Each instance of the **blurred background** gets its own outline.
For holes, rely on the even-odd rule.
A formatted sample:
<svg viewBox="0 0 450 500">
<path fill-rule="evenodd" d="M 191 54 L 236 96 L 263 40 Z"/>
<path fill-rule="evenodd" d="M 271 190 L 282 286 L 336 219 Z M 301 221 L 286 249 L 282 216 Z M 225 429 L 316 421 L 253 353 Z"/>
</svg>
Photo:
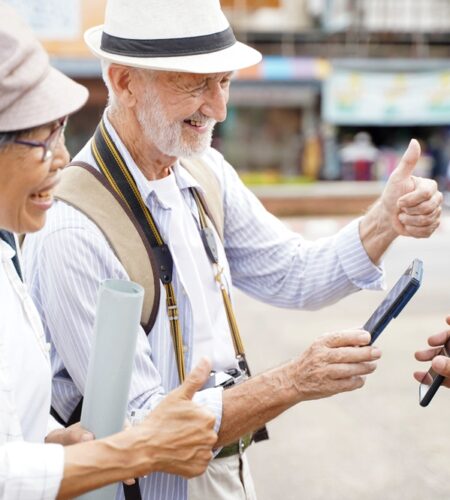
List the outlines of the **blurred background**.
<svg viewBox="0 0 450 500">
<path fill-rule="evenodd" d="M 260 65 L 237 73 L 231 91 L 229 113 L 226 122 L 217 126 L 214 146 L 221 150 L 249 185 L 305 184 L 319 180 L 384 181 L 412 136 L 420 139 L 424 153 L 418 173 L 436 178 L 444 190 L 447 186 L 447 173 L 450 156 L 450 37 L 450 2 L 446 0 L 221 0 L 224 9 L 239 39 L 259 49 L 266 56 Z M 91 96 L 87 107 L 70 121 L 68 147 L 75 153 L 92 133 L 104 107 L 106 94 L 101 78 L 99 64 L 89 53 L 82 40 L 82 33 L 88 27 L 102 23 L 105 0 L 7 0 L 19 9 L 32 25 L 52 56 L 55 65 L 90 88 Z"/>
<path fill-rule="evenodd" d="M 349 214 L 361 213 L 376 197 L 412 136 L 420 140 L 424 153 L 415 173 L 436 179 L 444 192 L 449 188 L 450 130 L 450 0 L 221 0 L 238 38 L 264 53 L 262 64 L 236 74 L 232 87 L 227 121 L 216 128 L 214 144 L 227 157 L 247 184 L 273 213 L 286 216 L 285 223 L 312 239 L 333 233 L 349 220 Z M 444 328 L 444 317 L 450 313 L 449 286 L 445 276 L 450 256 L 450 217 L 444 213 L 442 226 L 429 241 L 397 240 L 386 256 L 389 288 L 415 256 L 424 259 L 424 284 L 411 303 L 378 341 L 385 355 L 364 390 L 296 407 L 269 425 L 272 440 L 251 447 L 249 451 L 260 500 L 429 500 L 450 499 L 450 392 L 440 391 L 428 409 L 418 407 L 418 388 L 411 375 L 418 366 L 412 354 L 425 345 L 427 336 Z M 102 23 L 105 0 L 8 0 L 28 19 L 51 55 L 55 66 L 90 88 L 90 103 L 69 122 L 67 143 L 73 155 L 93 133 L 107 100 L 98 62 L 85 48 L 81 35 L 87 27 Z M 238 292 L 237 308 L 254 372 L 264 370 L 298 354 L 322 332 L 362 325 L 385 294 L 362 291 L 319 313 L 287 311 L 260 304 Z"/>
</svg>

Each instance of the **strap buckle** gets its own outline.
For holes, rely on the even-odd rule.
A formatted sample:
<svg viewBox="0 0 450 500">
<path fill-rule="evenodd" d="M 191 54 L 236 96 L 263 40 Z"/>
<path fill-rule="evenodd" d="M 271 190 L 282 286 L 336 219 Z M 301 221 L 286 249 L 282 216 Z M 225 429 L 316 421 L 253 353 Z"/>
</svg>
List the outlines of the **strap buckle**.
<svg viewBox="0 0 450 500">
<path fill-rule="evenodd" d="M 170 321 L 174 321 L 178 320 L 178 309 L 177 305 L 167 305 L 167 307 L 168 317 Z"/>
</svg>

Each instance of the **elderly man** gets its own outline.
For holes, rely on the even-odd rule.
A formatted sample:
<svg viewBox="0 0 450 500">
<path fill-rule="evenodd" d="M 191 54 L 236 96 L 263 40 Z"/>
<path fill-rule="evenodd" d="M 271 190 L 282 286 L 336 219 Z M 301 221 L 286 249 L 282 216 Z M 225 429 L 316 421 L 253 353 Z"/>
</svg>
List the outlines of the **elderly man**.
<svg viewBox="0 0 450 500">
<path fill-rule="evenodd" d="M 101 280 L 112 277 L 147 280 L 149 302 L 140 333 L 128 409 L 135 420 L 154 408 L 169 390 L 177 386 L 200 356 L 210 356 L 216 374 L 209 387 L 197 393 L 194 399 L 214 410 L 219 437 L 217 455 L 204 475 L 188 482 L 177 476 L 155 473 L 139 481 L 143 499 L 246 499 L 256 498 L 243 451 L 265 423 L 296 403 L 359 388 L 379 357 L 379 350 L 369 346 L 369 334 L 359 331 L 338 332 L 321 337 L 299 357 L 275 369 L 238 383 L 250 375 L 232 309 L 232 283 L 256 298 L 278 306 L 296 308 L 319 308 L 360 289 L 381 289 L 384 277 L 378 262 L 397 235 L 428 237 L 439 224 L 441 196 L 433 181 L 411 176 L 420 153 L 418 144 L 413 140 L 377 203 L 367 213 L 332 237 L 310 244 L 269 214 L 244 186 L 231 166 L 210 145 L 214 123 L 225 120 L 230 80 L 234 70 L 258 63 L 261 54 L 236 41 L 217 0 L 136 0 L 132 2 L 109 1 L 104 26 L 90 29 L 84 38 L 93 52 L 102 59 L 104 77 L 111 101 L 94 136 L 76 158 L 77 166 L 68 167 L 66 174 L 75 172 L 80 183 L 66 176 L 66 190 L 50 211 L 46 228 L 25 242 L 26 275 L 49 337 L 53 340 L 54 408 L 66 422 L 77 407 L 83 393 L 94 322 L 95 297 Z M 260 430 L 255 439 L 265 436 Z"/>
</svg>

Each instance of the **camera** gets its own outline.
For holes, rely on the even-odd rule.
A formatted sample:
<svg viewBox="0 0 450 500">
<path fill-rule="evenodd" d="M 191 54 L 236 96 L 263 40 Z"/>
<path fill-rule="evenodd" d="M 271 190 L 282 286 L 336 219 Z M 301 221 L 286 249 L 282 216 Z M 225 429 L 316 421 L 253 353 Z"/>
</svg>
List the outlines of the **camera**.
<svg viewBox="0 0 450 500">
<path fill-rule="evenodd" d="M 248 378 L 246 372 L 245 372 L 238 368 L 231 368 L 224 371 L 211 371 L 209 379 L 202 388 L 204 389 L 216 387 L 222 387 L 226 389 L 234 385 L 236 385 L 242 382 Z"/>
</svg>

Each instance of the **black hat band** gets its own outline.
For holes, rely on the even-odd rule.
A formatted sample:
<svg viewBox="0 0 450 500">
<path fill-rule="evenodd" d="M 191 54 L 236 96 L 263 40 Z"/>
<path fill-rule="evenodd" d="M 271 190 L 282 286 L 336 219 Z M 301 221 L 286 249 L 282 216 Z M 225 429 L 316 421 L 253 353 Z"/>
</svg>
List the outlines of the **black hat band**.
<svg viewBox="0 0 450 500">
<path fill-rule="evenodd" d="M 185 56 L 203 54 L 214 52 L 225 49 L 235 44 L 236 40 L 231 27 L 221 32 L 205 35 L 181 38 L 163 39 L 152 39 L 148 40 L 138 39 L 130 39 L 113 36 L 102 32 L 101 49 L 106 52 L 119 55 L 133 57 L 168 57 Z"/>
</svg>

